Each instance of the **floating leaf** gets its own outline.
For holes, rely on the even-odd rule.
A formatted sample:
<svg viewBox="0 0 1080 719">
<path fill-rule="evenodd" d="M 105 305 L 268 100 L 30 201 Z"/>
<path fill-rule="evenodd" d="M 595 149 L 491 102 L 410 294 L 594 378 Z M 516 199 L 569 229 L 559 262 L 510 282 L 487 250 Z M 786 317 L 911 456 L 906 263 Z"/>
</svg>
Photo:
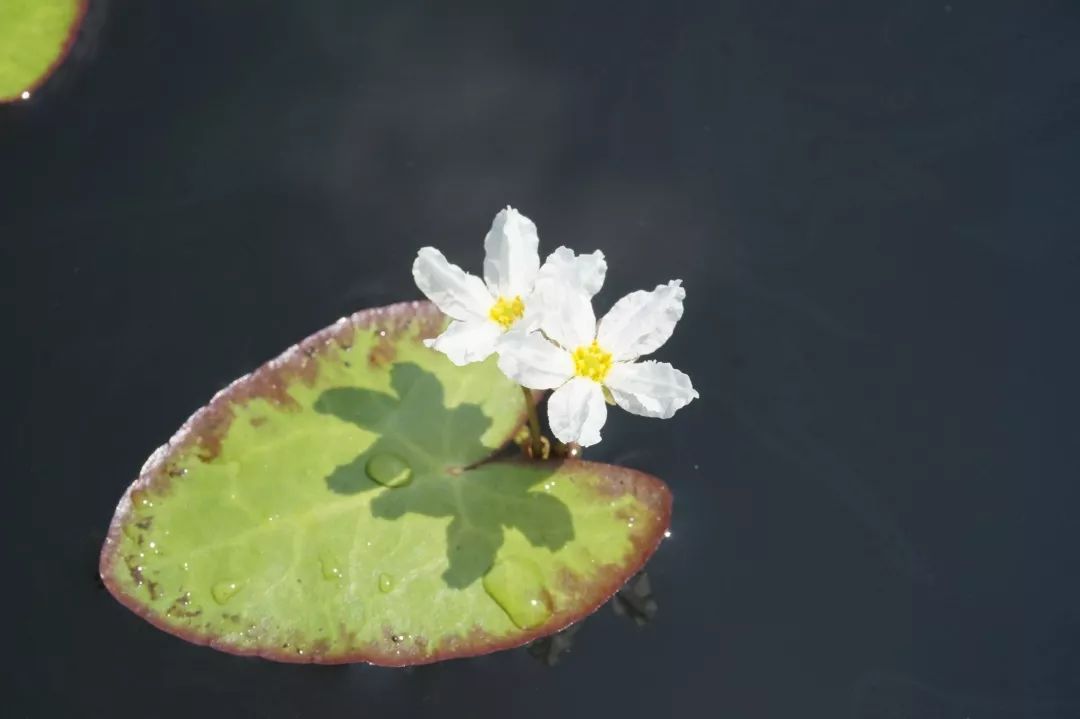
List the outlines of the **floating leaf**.
<svg viewBox="0 0 1080 719">
<path fill-rule="evenodd" d="M 64 59 L 72 43 L 87 6 L 87 0 L 3 0 L 0 4 L 0 102 L 15 100 L 32 91 L 42 83 Z"/>
<path fill-rule="evenodd" d="M 660 541 L 670 516 L 670 494 L 659 480 L 630 470 L 573 460 L 563 462 L 485 461 L 517 431 L 525 417 L 521 392 L 498 371 L 493 360 L 458 368 L 419 341 L 439 333 L 447 321 L 429 303 L 415 303 L 359 313 L 320 332 L 217 395 L 151 458 L 119 504 L 100 558 L 102 579 L 117 599 L 155 625 L 191 641 L 226 651 L 288 661 L 331 663 L 357 661 L 397 666 L 478 654 L 519 645 L 568 625 L 594 610 L 638 570 Z"/>
</svg>

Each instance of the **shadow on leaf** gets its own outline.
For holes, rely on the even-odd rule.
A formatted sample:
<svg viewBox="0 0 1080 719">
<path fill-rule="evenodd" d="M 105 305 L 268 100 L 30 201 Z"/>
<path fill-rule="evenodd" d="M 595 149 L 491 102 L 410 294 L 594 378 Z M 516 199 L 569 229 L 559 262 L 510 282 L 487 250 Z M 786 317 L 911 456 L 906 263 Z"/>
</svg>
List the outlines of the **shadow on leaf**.
<svg viewBox="0 0 1080 719">
<path fill-rule="evenodd" d="M 490 465 L 459 473 L 459 469 L 491 454 L 479 440 L 491 424 L 478 405 L 464 404 L 448 409 L 444 404 L 443 387 L 436 376 L 411 363 L 402 363 L 391 369 L 391 385 L 396 395 L 352 387 L 331 388 L 320 395 L 314 409 L 380 435 L 374 444 L 352 461 L 335 469 L 325 480 L 330 490 L 344 495 L 383 489 L 370 505 L 374 516 L 393 520 L 409 513 L 438 518 L 450 517 L 446 535 L 448 566 L 442 578 L 452 588 L 465 588 L 488 572 L 503 541 L 506 527 L 519 530 L 533 546 L 557 550 L 574 538 L 572 516 L 564 503 L 549 494 L 531 489 L 543 482 L 555 468 L 545 463 L 545 472 L 508 472 L 505 465 Z M 368 477 L 369 461 L 389 455 L 404 460 L 413 471 L 412 482 L 402 487 L 387 488 Z"/>
</svg>

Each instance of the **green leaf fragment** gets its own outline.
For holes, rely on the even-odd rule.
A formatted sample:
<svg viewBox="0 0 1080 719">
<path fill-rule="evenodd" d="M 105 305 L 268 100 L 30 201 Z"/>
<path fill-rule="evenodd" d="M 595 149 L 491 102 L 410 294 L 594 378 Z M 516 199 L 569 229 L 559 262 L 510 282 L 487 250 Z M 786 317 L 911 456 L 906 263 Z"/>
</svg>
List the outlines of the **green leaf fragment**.
<svg viewBox="0 0 1080 719">
<path fill-rule="evenodd" d="M 0 4 L 0 102 L 18 99 L 39 85 L 62 60 L 84 12 L 87 0 L 3 0 Z"/>
<path fill-rule="evenodd" d="M 163 630 L 222 650 L 286 661 L 347 662 L 405 665 L 484 653 L 521 644 L 564 627 L 594 610 L 638 570 L 660 541 L 670 516 L 670 495 L 660 480 L 628 470 L 585 462 L 487 461 L 524 422 L 523 397 L 490 361 L 458 368 L 420 342 L 438 333 L 447 322 L 430 304 L 416 303 L 365 312 L 330 327 L 222 392 L 153 457 L 119 504 L 102 553 L 101 574 L 118 600 Z"/>
</svg>

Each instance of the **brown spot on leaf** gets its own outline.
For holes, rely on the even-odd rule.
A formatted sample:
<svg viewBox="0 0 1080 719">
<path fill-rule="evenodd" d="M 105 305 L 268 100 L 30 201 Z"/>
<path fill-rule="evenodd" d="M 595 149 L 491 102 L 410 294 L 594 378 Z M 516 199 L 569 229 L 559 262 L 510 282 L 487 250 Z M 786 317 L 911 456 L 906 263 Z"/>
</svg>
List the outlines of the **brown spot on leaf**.
<svg viewBox="0 0 1080 719">
<path fill-rule="evenodd" d="M 556 574 L 556 584 L 560 592 L 571 597 L 577 597 L 587 592 L 589 588 L 589 584 L 583 578 L 563 565 Z"/>
<path fill-rule="evenodd" d="M 482 646 L 489 643 L 497 644 L 499 639 L 477 625 L 473 625 L 468 631 L 463 634 L 444 637 L 440 642 L 440 653 L 454 655 L 467 653 L 469 647 Z"/>
<path fill-rule="evenodd" d="M 126 558 L 125 562 L 133 581 L 138 586 L 142 586 L 145 580 L 141 565 L 138 564 L 138 560 L 133 555 Z"/>
<path fill-rule="evenodd" d="M 396 356 L 396 347 L 384 334 L 379 334 L 371 350 L 369 351 L 368 358 L 369 365 L 373 368 L 382 368 L 392 363 Z"/>
<path fill-rule="evenodd" d="M 191 618 L 196 617 L 202 614 L 202 609 L 192 609 L 189 607 L 190 603 L 190 593 L 186 592 L 176 599 L 165 612 L 169 616 L 184 618 Z"/>
<path fill-rule="evenodd" d="M 132 507 L 136 513 L 149 509 L 153 507 L 153 502 L 149 492 L 146 489 L 138 488 L 132 491 L 130 496 Z"/>
<path fill-rule="evenodd" d="M 357 646 L 355 632 L 349 631 L 344 622 L 340 622 L 338 626 L 338 636 L 343 645 L 350 648 L 353 648 Z"/>
</svg>

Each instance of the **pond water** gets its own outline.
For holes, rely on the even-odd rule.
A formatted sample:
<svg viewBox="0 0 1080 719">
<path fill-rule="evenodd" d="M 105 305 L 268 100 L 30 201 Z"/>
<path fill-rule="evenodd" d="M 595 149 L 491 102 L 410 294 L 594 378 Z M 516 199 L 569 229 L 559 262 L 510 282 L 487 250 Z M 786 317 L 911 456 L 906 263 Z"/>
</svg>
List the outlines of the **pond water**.
<svg viewBox="0 0 1080 719">
<path fill-rule="evenodd" d="M 1080 296 L 1080 132 L 1080 14 L 1071 3 L 578 3 L 471 3 L 453 10 L 416 2 L 92 2 L 87 26 L 67 65 L 28 102 L 0 108 L 0 237 L 15 275 L 13 466 L 6 483 L 15 559 L 11 715 L 173 717 L 423 716 L 1020 717 L 1043 719 L 1080 714 L 1080 580 L 1078 576 Z M 599 311 L 627 292 L 681 277 L 687 289 L 686 316 L 658 356 L 691 375 L 702 397 L 665 423 L 612 412 L 601 442 L 586 458 L 623 464 L 663 477 L 676 495 L 672 534 L 624 596 L 572 630 L 533 648 L 405 670 L 284 665 L 220 654 L 157 631 L 117 603 L 97 582 L 97 555 L 116 501 L 149 453 L 217 389 L 341 315 L 419 296 L 408 271 L 417 247 L 432 243 L 467 268 L 480 269 L 483 234 L 495 211 L 509 202 L 538 222 L 542 248 L 604 249 L 610 265 Z"/>
</svg>

